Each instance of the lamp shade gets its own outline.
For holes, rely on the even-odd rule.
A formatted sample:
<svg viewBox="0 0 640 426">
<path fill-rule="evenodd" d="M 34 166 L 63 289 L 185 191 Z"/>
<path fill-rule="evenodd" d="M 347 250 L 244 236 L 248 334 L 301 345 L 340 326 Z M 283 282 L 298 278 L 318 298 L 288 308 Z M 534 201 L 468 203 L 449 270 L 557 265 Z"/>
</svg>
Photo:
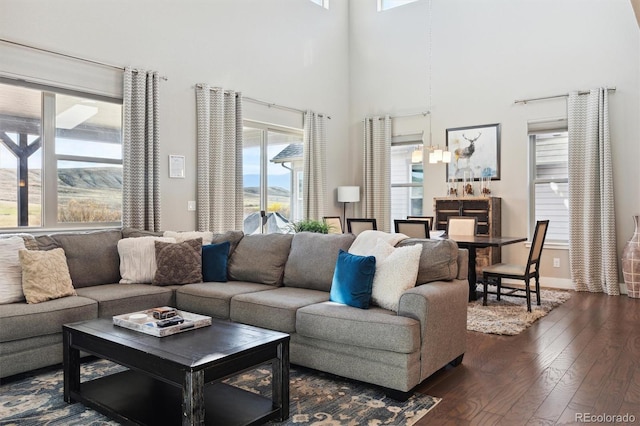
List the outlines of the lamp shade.
<svg viewBox="0 0 640 426">
<path fill-rule="evenodd" d="M 338 202 L 360 202 L 360 186 L 341 186 L 337 188 L 337 196 Z"/>
</svg>

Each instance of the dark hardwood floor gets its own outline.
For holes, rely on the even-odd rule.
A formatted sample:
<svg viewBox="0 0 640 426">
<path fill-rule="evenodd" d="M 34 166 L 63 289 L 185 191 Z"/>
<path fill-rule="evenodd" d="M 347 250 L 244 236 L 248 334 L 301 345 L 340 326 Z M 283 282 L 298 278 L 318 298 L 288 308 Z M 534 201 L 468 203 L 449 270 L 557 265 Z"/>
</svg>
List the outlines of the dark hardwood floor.
<svg viewBox="0 0 640 426">
<path fill-rule="evenodd" d="M 580 413 L 591 416 L 592 423 L 613 424 L 616 418 L 598 418 L 594 416 L 627 414 L 636 418 L 634 422 L 619 421 L 614 424 L 640 424 L 640 299 L 573 292 L 571 299 L 542 318 L 518 336 L 500 336 L 471 332 L 467 332 L 467 350 L 462 364 L 456 368 L 448 367 L 424 381 L 417 391 L 444 399 L 416 425 L 535 425 L 580 424 Z"/>
</svg>

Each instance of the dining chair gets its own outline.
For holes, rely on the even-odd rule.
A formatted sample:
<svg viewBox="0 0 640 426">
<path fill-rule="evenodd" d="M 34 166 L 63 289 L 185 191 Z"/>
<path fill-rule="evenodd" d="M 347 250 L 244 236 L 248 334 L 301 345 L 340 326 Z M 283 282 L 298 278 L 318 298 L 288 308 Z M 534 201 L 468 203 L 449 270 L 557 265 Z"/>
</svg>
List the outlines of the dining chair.
<svg viewBox="0 0 640 426">
<path fill-rule="evenodd" d="M 435 229 L 433 228 L 434 224 L 434 216 L 407 216 L 407 220 L 419 220 L 428 221 L 429 223 L 429 229 Z"/>
<path fill-rule="evenodd" d="M 342 220 L 340 216 L 324 216 L 323 221 L 327 224 L 329 228 L 328 233 L 331 234 L 342 234 L 343 232 L 342 224 Z"/>
<path fill-rule="evenodd" d="M 477 235 L 477 217 L 457 216 L 449 216 L 448 218 L 446 231 L 447 235 Z"/>
<path fill-rule="evenodd" d="M 347 228 L 348 232 L 357 235 L 366 230 L 377 230 L 377 223 L 375 218 L 347 218 Z"/>
<path fill-rule="evenodd" d="M 394 222 L 395 232 L 404 234 L 411 238 L 419 238 L 426 239 L 430 238 L 429 231 L 429 227 L 430 223 L 426 220 L 405 220 L 396 219 Z"/>
<path fill-rule="evenodd" d="M 501 289 L 507 289 L 511 291 L 503 294 L 518 297 L 526 298 L 527 304 L 527 311 L 531 313 L 531 300 L 530 279 L 535 278 L 535 290 L 537 301 L 537 305 L 541 305 L 539 279 L 539 268 L 541 255 L 549 223 L 549 219 L 542 221 L 537 221 L 535 230 L 528 258 L 527 263 L 523 265 L 519 264 L 513 264 L 499 263 L 483 268 L 483 305 L 487 305 L 488 285 L 490 280 L 497 286 L 496 293 L 498 302 L 501 297 Z M 524 288 L 506 286 L 501 283 L 503 278 L 522 280 L 524 281 Z M 516 292 L 525 291 L 525 294 L 520 294 Z"/>
</svg>

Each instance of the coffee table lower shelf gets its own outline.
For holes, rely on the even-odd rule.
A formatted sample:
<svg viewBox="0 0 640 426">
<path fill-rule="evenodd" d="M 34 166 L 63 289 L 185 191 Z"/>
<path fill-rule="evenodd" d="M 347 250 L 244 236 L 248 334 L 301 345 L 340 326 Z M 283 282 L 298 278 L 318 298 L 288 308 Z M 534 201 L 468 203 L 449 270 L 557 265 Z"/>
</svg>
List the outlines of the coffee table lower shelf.
<svg viewBox="0 0 640 426">
<path fill-rule="evenodd" d="M 182 421 L 181 406 L 182 397 L 180 388 L 132 370 L 127 370 L 101 378 L 81 383 L 79 393 L 71 392 L 73 400 L 80 402 L 116 420 L 126 424 L 145 424 L 149 425 L 166 424 L 180 425 Z M 278 409 L 274 407 L 271 399 L 219 382 L 215 382 L 205 385 L 205 425 L 227 426 L 260 424 L 278 417 Z"/>
</svg>

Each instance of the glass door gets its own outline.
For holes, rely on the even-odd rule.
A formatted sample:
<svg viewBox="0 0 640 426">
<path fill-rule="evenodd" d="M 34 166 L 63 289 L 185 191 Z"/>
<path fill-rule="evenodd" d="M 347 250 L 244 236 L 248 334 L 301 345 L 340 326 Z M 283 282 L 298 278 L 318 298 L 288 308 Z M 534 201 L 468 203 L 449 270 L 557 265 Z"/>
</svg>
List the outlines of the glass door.
<svg viewBox="0 0 640 426">
<path fill-rule="evenodd" d="M 303 145 L 302 140 L 302 130 L 285 128 L 259 123 L 247 122 L 244 129 L 243 166 L 244 212 L 244 230 L 245 234 L 268 233 L 292 233 L 292 223 L 302 218 Z"/>
</svg>

